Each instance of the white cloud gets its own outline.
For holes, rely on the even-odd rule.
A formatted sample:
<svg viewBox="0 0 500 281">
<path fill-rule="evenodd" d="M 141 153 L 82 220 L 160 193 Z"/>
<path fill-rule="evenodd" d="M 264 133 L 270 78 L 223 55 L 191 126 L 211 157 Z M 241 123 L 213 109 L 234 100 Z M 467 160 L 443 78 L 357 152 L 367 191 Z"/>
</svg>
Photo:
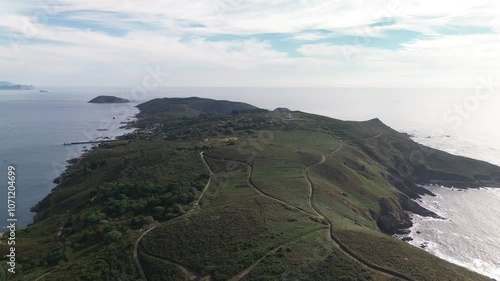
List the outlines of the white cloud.
<svg viewBox="0 0 500 281">
<path fill-rule="evenodd" d="M 466 1 L 395 0 L 391 1 L 303 0 L 220 0 L 186 1 L 169 0 L 149 1 L 125 0 L 44 0 L 22 2 L 0 3 L 0 30 L 8 30 L 7 37 L 0 46 L 0 78 L 18 82 L 72 86 L 84 84 L 118 86 L 133 83 L 139 79 L 146 65 L 162 65 L 173 74 L 168 86 L 374 86 L 461 86 L 465 87 L 475 83 L 479 75 L 488 74 L 500 77 L 497 67 L 500 57 L 499 19 L 500 3 L 486 0 Z M 332 36 L 354 35 L 361 40 L 367 36 L 393 40 L 387 35 L 394 30 L 413 31 L 428 35 L 402 44 L 400 49 L 381 49 L 369 45 L 363 47 L 314 42 Z M 57 19 L 71 11 L 73 20 L 90 22 L 111 28 L 122 28 L 129 31 L 125 36 L 113 36 L 97 29 L 80 29 L 73 26 L 53 26 Z M 274 45 L 268 40 L 252 38 L 249 34 L 276 33 L 288 34 L 292 44 L 303 44 L 297 48 L 298 57 Z M 490 34 L 445 34 L 442 29 L 467 28 L 472 27 L 490 28 Z M 211 41 L 206 37 L 221 34 L 240 35 L 242 39 Z M 145 28 L 136 28 L 141 23 Z"/>
</svg>

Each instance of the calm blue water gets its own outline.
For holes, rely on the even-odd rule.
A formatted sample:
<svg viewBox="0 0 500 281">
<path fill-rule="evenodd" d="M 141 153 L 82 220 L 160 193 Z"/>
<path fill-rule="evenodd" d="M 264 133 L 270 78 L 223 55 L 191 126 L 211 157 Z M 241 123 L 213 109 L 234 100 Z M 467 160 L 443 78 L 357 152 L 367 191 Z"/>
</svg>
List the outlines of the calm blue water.
<svg viewBox="0 0 500 281">
<path fill-rule="evenodd" d="M 32 222 L 33 215 L 29 210 L 56 186 L 52 182 L 67 166 L 67 160 L 79 156 L 85 146 L 90 149 L 91 145 L 62 146 L 66 142 L 84 141 L 107 137 L 112 138 L 127 132 L 119 128 L 129 117 L 138 113 L 137 109 L 128 106 L 120 108 L 115 108 L 110 105 L 99 105 L 85 103 L 96 95 L 92 92 L 78 94 L 74 91 L 61 90 L 53 93 L 40 93 L 36 91 L 0 91 L 0 180 L 0 199 L 0 232 L 6 224 L 7 209 L 6 204 L 7 187 L 6 174 L 8 165 L 13 164 L 17 171 L 17 217 L 19 226 L 23 226 Z M 109 131 L 97 131 L 98 127 Z"/>
<path fill-rule="evenodd" d="M 462 106 L 474 93 L 474 89 L 404 89 L 290 88 L 167 88 L 150 91 L 144 95 L 136 96 L 128 89 L 95 89 L 85 88 L 61 89 L 53 88 L 49 94 L 36 91 L 0 91 L 0 191 L 2 200 L 6 191 L 6 168 L 9 163 L 16 164 L 18 176 L 17 213 L 20 225 L 28 225 L 32 220 L 31 207 L 48 194 L 55 185 L 51 182 L 63 171 L 67 160 L 80 155 L 83 146 L 62 146 L 64 142 L 91 140 L 100 137 L 112 137 L 123 134 L 119 123 L 136 114 L 137 110 L 129 106 L 86 104 L 88 100 L 98 95 L 107 94 L 119 96 L 133 100 L 133 105 L 157 97 L 185 97 L 194 96 L 241 101 L 269 109 L 284 107 L 346 120 L 366 120 L 377 117 L 394 129 L 415 134 L 418 142 L 456 154 L 483 160 L 500 165 L 500 132 L 496 123 L 500 118 L 500 94 L 494 94 L 486 100 L 467 105 L 468 110 L 462 115 L 450 110 Z M 415 238 L 414 245 L 426 242 L 430 245 L 427 250 L 440 257 L 493 277 L 500 279 L 499 253 L 500 231 L 497 217 L 500 212 L 500 191 L 475 190 L 467 193 L 453 192 L 449 189 L 432 190 L 440 197 L 426 197 L 419 203 L 453 220 L 446 221 L 416 218 L 414 232 L 418 230 L 423 233 L 419 236 L 412 234 Z M 0 227 L 6 224 L 6 201 L 0 200 Z M 108 132 L 97 132 L 97 128 L 109 128 Z"/>
</svg>

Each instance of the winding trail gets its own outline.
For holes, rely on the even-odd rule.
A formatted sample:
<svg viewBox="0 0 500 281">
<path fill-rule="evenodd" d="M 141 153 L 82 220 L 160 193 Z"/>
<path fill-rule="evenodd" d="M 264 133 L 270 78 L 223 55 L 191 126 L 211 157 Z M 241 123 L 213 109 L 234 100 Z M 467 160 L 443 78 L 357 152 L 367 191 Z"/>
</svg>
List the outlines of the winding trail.
<svg viewBox="0 0 500 281">
<path fill-rule="evenodd" d="M 380 137 L 385 134 L 383 133 L 381 133 L 375 136 L 364 138 L 365 140 L 370 139 L 375 139 Z"/>
<path fill-rule="evenodd" d="M 313 206 L 312 199 L 314 191 L 312 181 L 309 179 L 308 174 L 309 170 L 315 166 L 323 164 L 327 159 L 327 157 L 336 153 L 341 150 L 344 146 L 343 142 L 342 145 L 337 149 L 331 153 L 325 156 L 326 155 L 321 155 L 322 159 L 318 162 L 311 165 L 305 169 L 305 176 L 308 182 L 309 188 L 309 190 L 308 203 L 311 208 L 317 215 L 319 217 L 325 221 L 325 217 Z"/>
<path fill-rule="evenodd" d="M 192 270 L 190 270 L 181 264 L 171 261 L 164 259 L 164 258 L 142 252 L 141 254 L 152 258 L 158 259 L 175 266 L 179 268 L 187 277 L 188 275 L 189 280 L 206 280 L 203 278 L 198 278 L 197 274 Z"/>
<path fill-rule="evenodd" d="M 43 278 L 44 278 L 50 274 L 52 272 L 47 272 L 49 273 L 46 273 L 38 278 L 34 280 L 37 281 L 43 280 Z"/>
<path fill-rule="evenodd" d="M 414 280 L 398 272 L 388 269 L 382 267 L 374 264 L 366 260 L 351 250 L 336 237 L 333 233 L 333 226 L 330 220 L 323 215 L 314 205 L 312 201 L 312 198 L 314 194 L 314 185 L 310 177 L 309 173 L 310 169 L 314 167 L 322 164 L 326 161 L 329 156 L 333 155 L 339 151 L 345 146 L 344 142 L 338 149 L 331 153 L 327 155 L 322 155 L 321 161 L 317 162 L 306 168 L 305 173 L 307 181 L 309 182 L 310 190 L 309 202 L 311 206 L 319 216 L 323 218 L 328 224 L 329 234 L 330 237 L 340 250 L 347 256 L 361 264 L 369 269 L 390 277 L 410 281 Z M 380 135 L 373 137 L 376 138 L 380 137 Z"/>
<path fill-rule="evenodd" d="M 199 207 L 200 201 L 208 188 L 211 182 L 212 176 L 213 178 L 213 173 L 208 164 L 204 158 L 204 152 L 201 152 L 200 155 L 202 161 L 209 172 L 210 177 L 202 192 L 190 211 L 183 215 L 178 217 L 174 218 L 174 220 L 182 217 L 190 215 L 193 211 Z M 147 281 L 147 278 L 141 265 L 140 261 L 138 257 L 138 250 L 139 244 L 142 238 L 161 224 L 157 224 L 152 227 L 143 233 L 136 241 L 134 245 L 134 251 L 133 255 L 137 266 L 139 270 L 141 277 L 143 280 Z M 176 265 L 180 267 L 182 271 L 192 276 L 191 272 L 182 266 L 176 263 L 165 260 L 166 261 Z"/>
<path fill-rule="evenodd" d="M 138 268 L 142 279 L 146 281 L 147 281 L 147 279 L 144 272 L 139 260 L 138 253 L 138 247 L 141 239 L 147 234 L 156 228 L 159 225 L 155 225 L 143 233 L 136 241 L 134 245 L 134 253 L 133 255 Z"/>
<path fill-rule="evenodd" d="M 55 267 L 57 268 L 51 270 L 48 272 L 47 272 L 41 276 L 34 280 L 35 281 L 40 281 L 42 280 L 49 275 L 55 271 L 59 266 Z"/>
<path fill-rule="evenodd" d="M 346 145 L 342 142 L 341 146 L 334 151 L 326 155 L 321 155 L 321 160 L 309 166 L 305 170 L 305 176 L 308 182 L 309 188 L 309 192 L 308 203 L 311 209 L 315 213 L 311 213 L 265 193 L 254 184 L 252 177 L 254 169 L 252 165 L 242 161 L 231 159 L 219 159 L 207 156 L 201 151 L 200 156 L 203 162 L 210 174 L 210 178 L 200 196 L 195 203 L 192 209 L 184 215 L 176 218 L 183 217 L 192 213 L 195 209 L 199 207 L 199 203 L 210 184 L 214 174 L 204 157 L 219 161 L 233 161 L 246 165 L 249 171 L 247 179 L 249 185 L 260 195 L 293 209 L 308 215 L 313 215 L 323 220 L 328 224 L 326 228 L 316 229 L 284 243 L 274 248 L 265 255 L 256 261 L 251 265 L 230 279 L 228 281 L 238 281 L 246 276 L 259 264 L 268 257 L 275 254 L 280 248 L 287 244 L 298 240 L 308 235 L 328 228 L 328 235 L 337 247 L 340 250 L 348 257 L 359 263 L 370 270 L 375 271 L 386 276 L 393 278 L 410 281 L 414 280 L 398 272 L 375 265 L 361 257 L 351 250 L 336 237 L 333 233 L 333 226 L 330 220 L 326 217 L 315 207 L 313 202 L 314 190 L 314 185 L 309 174 L 310 169 L 321 164 L 325 163 L 328 157 L 333 155 L 341 150 Z M 142 238 L 151 231 L 155 229 L 158 225 L 149 229 L 138 238 L 135 244 L 134 251 L 134 256 L 142 278 L 147 281 L 147 279 L 138 258 L 138 246 Z M 185 272 L 189 274 L 190 272 L 182 266 L 176 263 L 170 262 L 180 267 Z M 372 138 L 377 138 L 381 136 L 378 135 Z"/>
<path fill-rule="evenodd" d="M 214 160 L 225 161 L 232 161 L 242 163 L 249 167 L 250 171 L 248 177 L 249 184 L 260 194 L 270 199 L 309 215 L 314 215 L 322 219 L 327 223 L 328 235 L 337 247 L 340 250 L 348 257 L 364 266 L 370 270 L 375 271 L 386 276 L 409 281 L 413 281 L 413 279 L 409 278 L 402 274 L 373 264 L 359 256 L 342 243 L 338 238 L 334 236 L 332 229 L 333 227 L 331 221 L 322 214 L 314 205 L 312 199 L 314 192 L 314 185 L 309 175 L 310 168 L 323 164 L 329 156 L 333 155 L 341 150 L 345 145 L 343 142 L 342 145 L 334 151 L 326 155 L 322 155 L 321 160 L 307 167 L 305 171 L 305 176 L 309 185 L 309 200 L 310 207 L 314 210 L 314 214 L 312 214 L 283 201 L 264 193 L 254 184 L 252 179 L 253 171 L 253 166 L 245 162 L 232 159 L 219 159 L 207 156 L 203 156 Z M 261 262 L 267 257 L 275 253 L 276 250 L 283 246 L 281 245 L 267 253 L 265 256 L 256 261 L 249 267 L 229 280 L 232 281 L 237 281 L 241 279 L 249 273 Z M 209 171 L 213 174 L 211 170 Z"/>
<path fill-rule="evenodd" d="M 231 161 L 239 163 L 246 165 L 249 169 L 247 180 L 249 184 L 258 194 L 263 196 L 269 199 L 279 203 L 295 210 L 301 212 L 310 216 L 312 215 L 313 216 L 317 214 L 309 212 L 308 212 L 300 208 L 274 197 L 266 193 L 257 187 L 254 183 L 252 179 L 253 171 L 253 166 L 245 162 L 239 160 L 229 159 L 219 159 L 204 155 L 204 157 L 212 159 L 218 161 Z M 207 167 L 210 169 L 210 173 L 213 174 L 213 173 L 210 168 L 211 167 Z"/>
<path fill-rule="evenodd" d="M 293 239 L 289 240 L 274 248 L 270 251 L 267 254 L 256 261 L 251 265 L 227 281 L 238 281 L 245 277 L 247 275 L 259 264 L 265 259 L 270 256 L 275 254 L 278 250 L 288 244 L 299 240 L 306 236 L 313 234 L 317 232 L 324 230 L 328 228 L 323 227 L 321 228 L 312 230 L 297 237 Z"/>
<path fill-rule="evenodd" d="M 199 205 L 199 204 L 201 200 L 208 188 L 211 182 L 211 180 L 214 174 L 206 161 L 204 157 L 204 152 L 201 152 L 200 155 L 202 161 L 205 166 L 209 172 L 209 174 L 210 176 L 206 185 L 202 192 L 196 201 L 193 207 L 186 215 L 190 214 L 191 213 L 200 206 Z"/>
</svg>

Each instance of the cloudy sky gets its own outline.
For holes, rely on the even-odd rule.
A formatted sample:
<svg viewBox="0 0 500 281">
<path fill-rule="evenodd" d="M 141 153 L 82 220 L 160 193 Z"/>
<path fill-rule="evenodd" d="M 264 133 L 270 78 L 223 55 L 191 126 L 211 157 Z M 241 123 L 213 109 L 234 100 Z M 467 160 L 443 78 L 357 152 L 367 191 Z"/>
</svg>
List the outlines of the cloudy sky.
<svg viewBox="0 0 500 281">
<path fill-rule="evenodd" d="M 476 87 L 482 77 L 500 81 L 500 1 L 464 0 L 247 0 L 59 0 L 7 1 L 0 1 L 0 80 L 44 86 L 128 86 L 141 81 L 149 69 L 156 69 L 169 74 L 168 79 L 163 79 L 163 86 L 305 86 L 380 87 Z"/>
</svg>

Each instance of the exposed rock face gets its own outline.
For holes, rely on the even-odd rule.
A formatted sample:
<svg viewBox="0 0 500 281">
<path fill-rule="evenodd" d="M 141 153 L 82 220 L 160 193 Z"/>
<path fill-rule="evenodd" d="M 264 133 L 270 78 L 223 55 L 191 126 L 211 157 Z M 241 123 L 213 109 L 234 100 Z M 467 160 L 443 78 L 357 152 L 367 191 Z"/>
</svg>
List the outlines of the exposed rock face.
<svg viewBox="0 0 500 281">
<path fill-rule="evenodd" d="M 379 202 L 380 208 L 380 214 L 377 220 L 377 224 L 380 229 L 385 232 L 392 234 L 397 232 L 400 230 L 409 228 L 413 225 L 410 217 L 402 208 L 399 203 L 391 199 L 386 198 L 382 198 Z"/>
<path fill-rule="evenodd" d="M 130 100 L 113 96 L 99 96 L 89 101 L 88 103 L 129 103 L 130 101 Z"/>
<path fill-rule="evenodd" d="M 422 207 L 405 195 L 401 195 L 398 201 L 386 198 L 382 198 L 379 202 L 380 206 L 380 213 L 377 219 L 377 226 L 384 232 L 390 234 L 405 234 L 405 230 L 413 226 L 409 213 L 412 213 L 427 217 L 431 217 L 439 219 L 444 219 L 433 212 Z"/>
<path fill-rule="evenodd" d="M 462 175 L 433 170 L 428 169 L 425 165 L 421 165 L 416 167 L 412 177 L 418 182 L 424 184 L 433 184 L 445 186 L 449 187 L 464 188 L 474 188 L 483 186 L 479 181 L 472 179 Z M 497 182 L 494 186 L 498 186 Z M 489 176 L 488 179 L 492 180 Z"/>
<path fill-rule="evenodd" d="M 399 203 L 401 207 L 404 211 L 411 212 L 411 213 L 426 217 L 432 217 L 438 219 L 445 219 L 430 210 L 429 210 L 420 206 L 419 204 L 409 198 L 409 197 L 402 195 L 399 198 Z"/>
<path fill-rule="evenodd" d="M 413 180 L 409 179 L 405 179 L 400 176 L 394 169 L 391 173 L 386 176 L 387 180 L 400 191 L 405 194 L 412 199 L 419 199 L 421 195 L 425 195 L 436 196 L 435 194 L 421 186 L 417 185 Z"/>
<path fill-rule="evenodd" d="M 55 184 L 61 184 L 62 180 L 62 178 L 60 177 L 58 177 L 54 179 L 53 182 Z"/>
<path fill-rule="evenodd" d="M 432 184 L 458 188 L 475 188 L 487 186 L 490 187 L 500 187 L 498 173 L 488 173 L 485 168 L 485 174 L 473 174 L 473 177 L 468 177 L 458 173 L 453 173 L 429 169 L 426 165 L 422 164 L 414 167 L 413 173 L 409 176 L 405 177 L 397 170 L 391 167 L 387 167 L 387 174 L 384 174 L 388 182 L 398 189 L 402 193 L 397 200 L 381 199 L 380 202 L 381 211 L 377 218 L 377 224 L 382 231 L 389 234 L 403 234 L 405 228 L 412 227 L 412 223 L 408 213 L 418 214 L 417 215 L 439 219 L 445 219 L 433 212 L 424 208 L 413 200 L 421 198 L 421 195 L 437 196 L 422 186 Z"/>
</svg>

